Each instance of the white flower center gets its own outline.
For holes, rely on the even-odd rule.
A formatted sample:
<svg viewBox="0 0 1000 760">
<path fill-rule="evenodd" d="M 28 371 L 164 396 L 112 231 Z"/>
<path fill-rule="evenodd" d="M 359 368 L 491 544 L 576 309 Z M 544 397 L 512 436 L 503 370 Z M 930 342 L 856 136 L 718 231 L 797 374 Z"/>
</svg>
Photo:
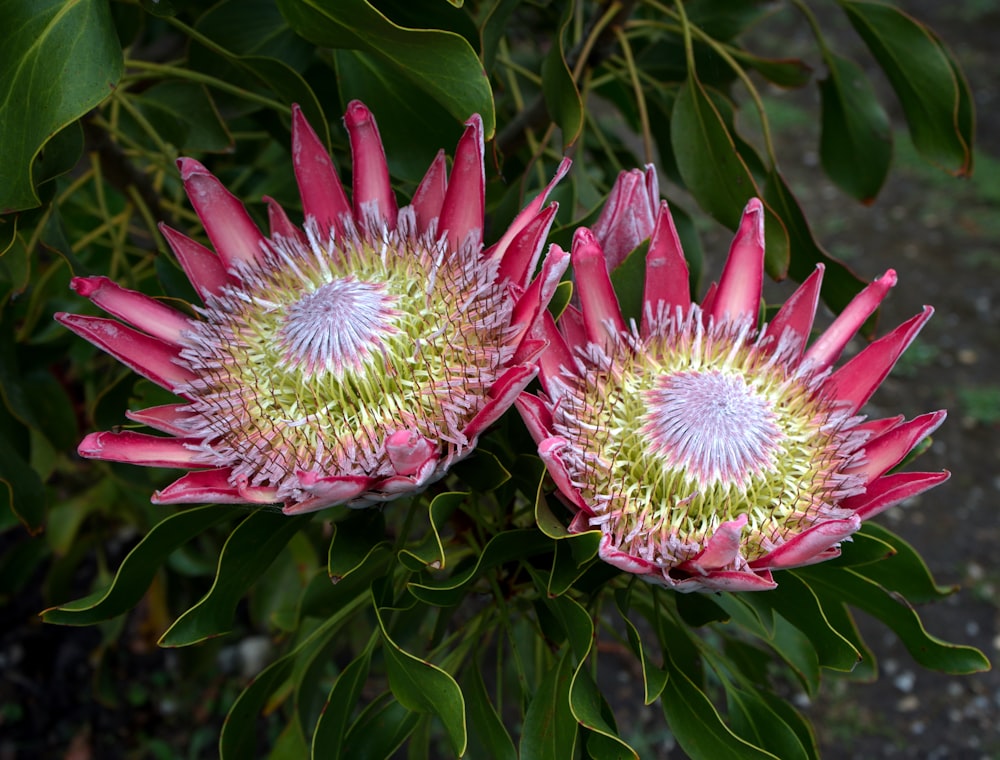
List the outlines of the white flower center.
<svg viewBox="0 0 1000 760">
<path fill-rule="evenodd" d="M 394 313 L 391 307 L 394 299 L 387 295 L 382 285 L 359 281 L 352 278 L 341 278 L 328 283 L 302 297 L 288 308 L 278 337 L 287 361 L 312 376 L 327 372 L 341 373 L 345 367 L 358 369 L 372 352 L 382 344 L 382 337 L 395 331 L 390 320 Z"/>
<path fill-rule="evenodd" d="M 713 371 L 675 373 L 663 376 L 646 394 L 648 409 L 643 430 L 650 438 L 656 448 L 674 467 L 683 468 L 704 485 L 721 484 L 743 487 L 751 477 L 771 468 L 783 436 L 769 401 L 749 387 L 741 376 Z"/>
</svg>

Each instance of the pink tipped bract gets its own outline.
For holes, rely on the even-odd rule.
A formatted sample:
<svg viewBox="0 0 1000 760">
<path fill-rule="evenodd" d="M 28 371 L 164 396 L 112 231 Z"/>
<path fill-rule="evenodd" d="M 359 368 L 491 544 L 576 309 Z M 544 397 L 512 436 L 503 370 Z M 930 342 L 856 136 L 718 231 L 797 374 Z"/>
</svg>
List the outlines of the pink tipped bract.
<svg viewBox="0 0 1000 760">
<path fill-rule="evenodd" d="M 84 457 L 189 470 L 153 497 L 156 503 L 220 502 L 282 505 L 289 515 L 341 504 L 358 507 L 422 490 L 473 450 L 480 435 L 506 411 L 537 372 L 536 359 L 543 344 L 533 338 L 569 258 L 562 251 L 544 258 L 537 279 L 532 281 L 555 210 L 544 198 L 569 166 L 564 161 L 555 180 L 525 208 L 495 244 L 484 251 L 484 148 L 481 118 L 472 116 L 458 145 L 450 173 L 443 152 L 432 163 L 409 205 L 398 208 L 374 116 L 356 100 L 344 116 L 354 162 L 350 198 L 321 142 L 296 106 L 292 118 L 292 159 L 306 220 L 300 228 L 272 199 L 268 199 L 269 234 L 262 233 L 239 200 L 196 160 L 177 162 L 185 188 L 214 251 L 165 226 L 163 233 L 203 303 L 195 306 L 195 319 L 102 277 L 74 278 L 73 288 L 117 319 L 59 313 L 58 321 L 178 397 L 178 403 L 127 413 L 129 418 L 165 435 L 136 431 L 92 433 L 79 446 Z"/>
<path fill-rule="evenodd" d="M 835 369 L 842 350 L 897 280 L 891 270 L 862 291 L 828 329 L 809 343 L 824 268 L 818 267 L 767 324 L 758 324 L 764 258 L 763 207 L 756 198 L 748 204 L 720 280 L 699 305 L 690 299 L 687 267 L 667 204 L 638 232 L 631 214 L 623 227 L 631 245 L 650 236 L 641 325 L 625 324 L 604 263 L 611 248 L 620 262 L 624 245 L 614 239 L 613 224 L 575 233 L 571 255 L 579 306 L 568 306 L 557 323 L 548 317 L 536 329 L 536 337 L 550 346 L 540 359 L 542 394 L 522 393 L 517 404 L 561 497 L 574 513 L 570 532 L 601 532 L 600 557 L 617 567 L 680 591 L 767 590 L 776 585 L 771 571 L 812 564 L 839 555 L 839 545 L 857 531 L 864 520 L 947 479 L 948 473 L 888 473 L 945 419 L 943 410 L 912 419 L 866 420 L 860 411 L 933 311 L 929 307 Z"/>
</svg>

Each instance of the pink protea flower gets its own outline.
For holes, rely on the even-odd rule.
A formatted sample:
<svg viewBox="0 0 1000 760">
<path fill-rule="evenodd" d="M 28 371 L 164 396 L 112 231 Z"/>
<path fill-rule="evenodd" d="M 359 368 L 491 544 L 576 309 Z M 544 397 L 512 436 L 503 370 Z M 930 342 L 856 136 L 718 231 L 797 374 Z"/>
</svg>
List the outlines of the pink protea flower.
<svg viewBox="0 0 1000 760">
<path fill-rule="evenodd" d="M 537 373 L 536 358 L 544 344 L 531 336 L 569 260 L 561 251 L 546 256 L 538 277 L 531 282 L 556 206 L 543 207 L 547 192 L 569 167 L 565 161 L 552 183 L 524 209 L 495 245 L 483 251 L 484 199 L 483 129 L 478 115 L 469 120 L 449 173 L 443 151 L 437 155 L 408 205 L 398 209 L 376 123 L 364 104 L 351 102 L 344 117 L 353 156 L 353 203 L 349 202 L 329 156 L 297 107 L 292 110 L 292 161 L 305 212 L 304 228 L 294 226 L 280 207 L 269 199 L 270 237 L 262 234 L 239 201 L 197 161 L 181 158 L 179 166 L 186 190 L 216 252 L 163 225 L 161 229 L 203 301 L 195 319 L 102 277 L 74 278 L 73 289 L 131 327 L 112 319 L 58 313 L 59 322 L 181 398 L 179 403 L 127 413 L 128 418 L 167 434 L 163 437 L 134 431 L 90 433 L 78 447 L 82 457 L 192 470 L 153 496 L 154 503 L 224 502 L 283 505 L 285 513 L 302 513 L 341 503 L 357 507 L 423 489 L 474 448 L 481 433 L 500 417 Z"/>
<path fill-rule="evenodd" d="M 660 205 L 648 252 L 641 325 L 625 324 L 609 280 L 602 245 L 588 228 L 576 230 L 571 257 L 581 308 L 567 307 L 557 327 L 551 317 L 540 323 L 537 335 L 551 344 L 540 360 L 543 395 L 521 394 L 517 404 L 562 499 L 575 511 L 570 531 L 601 530 L 600 557 L 615 566 L 680 591 L 769 589 L 775 586 L 771 571 L 815 563 L 839 555 L 839 544 L 859 529 L 862 521 L 947 479 L 948 473 L 887 473 L 944 420 L 943 410 L 904 422 L 902 417 L 868 421 L 859 412 L 933 311 L 928 307 L 836 369 L 832 368 L 846 345 L 897 279 L 891 270 L 863 290 L 821 336 L 809 343 L 823 272 L 822 266 L 802 284 L 769 324 L 759 325 L 764 245 L 762 204 L 755 199 L 748 204 L 718 285 L 713 285 L 700 305 L 691 302 L 687 267 L 666 203 Z"/>
</svg>

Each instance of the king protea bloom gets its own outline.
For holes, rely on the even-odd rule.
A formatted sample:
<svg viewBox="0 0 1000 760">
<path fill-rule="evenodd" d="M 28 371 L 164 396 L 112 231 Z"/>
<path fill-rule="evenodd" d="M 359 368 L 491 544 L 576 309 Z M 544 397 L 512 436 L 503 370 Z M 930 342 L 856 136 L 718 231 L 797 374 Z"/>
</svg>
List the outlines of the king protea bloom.
<svg viewBox="0 0 1000 760">
<path fill-rule="evenodd" d="M 280 503 L 287 514 L 306 512 L 337 504 L 361 506 L 421 490 L 472 451 L 483 431 L 499 418 L 537 373 L 536 357 L 545 344 L 532 337 L 569 259 L 561 250 L 544 258 L 538 277 L 532 280 L 556 207 L 542 207 L 552 183 L 526 207 L 492 247 L 483 249 L 484 205 L 483 126 L 478 115 L 471 118 L 458 145 L 450 173 L 443 151 L 433 161 L 408 206 L 398 209 L 376 123 L 365 105 L 352 101 L 344 115 L 353 158 L 353 193 L 349 201 L 328 154 L 297 106 L 292 115 L 292 159 L 306 217 L 298 228 L 275 202 L 267 198 L 271 234 L 262 234 L 241 203 L 195 159 L 178 160 L 185 188 L 215 251 L 165 226 L 160 228 L 203 303 L 188 314 L 101 277 L 74 278 L 73 289 L 119 320 L 63 313 L 56 319 L 142 375 L 179 396 L 179 403 L 126 413 L 128 418 L 167 435 L 131 431 L 90 433 L 78 447 L 82 457 L 191 470 L 152 497 L 155 503 Z M 553 184 L 569 167 L 564 161 Z"/>
<path fill-rule="evenodd" d="M 536 335 L 550 344 L 540 361 L 542 395 L 521 394 L 517 404 L 563 501 L 575 512 L 569 531 L 600 530 L 599 557 L 619 568 L 680 591 L 769 589 L 776 586 L 771 571 L 815 563 L 839 555 L 839 544 L 858 530 L 863 520 L 948 478 L 948 473 L 890 473 L 945 417 L 943 410 L 905 421 L 900 417 L 867 421 L 860 411 L 933 311 L 928 308 L 834 369 L 845 346 L 897 280 L 891 270 L 865 288 L 818 338 L 809 342 L 824 268 L 818 267 L 767 324 L 759 324 L 764 253 L 763 206 L 756 199 L 749 202 L 720 279 L 700 304 L 691 302 L 688 269 L 666 203 L 659 205 L 648 251 L 641 325 L 625 323 L 608 275 L 602 243 L 588 228 L 575 231 L 571 258 L 581 308 L 567 307 L 557 326 L 550 317 L 541 322 Z"/>
</svg>

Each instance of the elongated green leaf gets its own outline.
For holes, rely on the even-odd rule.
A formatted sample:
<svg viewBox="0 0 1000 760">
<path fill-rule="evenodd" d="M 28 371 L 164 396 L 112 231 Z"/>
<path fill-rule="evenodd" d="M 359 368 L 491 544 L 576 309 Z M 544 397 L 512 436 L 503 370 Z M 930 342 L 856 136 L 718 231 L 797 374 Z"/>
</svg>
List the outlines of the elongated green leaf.
<svg viewBox="0 0 1000 760">
<path fill-rule="evenodd" d="M 947 643 L 927 633 L 914 609 L 897 595 L 878 583 L 860 575 L 854 570 L 846 568 L 803 568 L 798 570 L 814 587 L 822 585 L 827 587 L 831 595 L 838 594 L 844 601 L 861 609 L 879 619 L 893 630 L 916 661 L 925 667 L 953 674 L 964 674 L 988 670 L 990 666 L 986 657 L 978 650 L 972 647 Z"/>
<path fill-rule="evenodd" d="M 967 85 L 957 72 L 957 68 L 941 44 L 924 26 L 898 8 L 881 3 L 841 0 L 840 4 L 852 24 L 884 71 L 901 102 L 915 147 L 928 160 L 957 176 L 971 173 L 973 156 L 972 151 L 971 97 Z"/>
<path fill-rule="evenodd" d="M 552 46 L 542 65 L 542 89 L 547 109 L 552 120 L 562 131 L 564 149 L 573 144 L 578 137 L 583 125 L 583 102 L 578 89 L 566 62 L 564 46 L 564 37 L 567 26 L 574 16 L 575 2 L 570 1 L 565 5 L 562 18 L 552 40 Z"/>
<path fill-rule="evenodd" d="M 122 76 L 123 58 L 111 17 L 109 4 L 103 0 L 1 0 L 0 16 L 4 21 L 4 42 L 0 49 L 0 170 L 0 214 L 39 205 L 32 177 L 32 164 L 47 141 L 56 133 L 105 99 Z"/>
<path fill-rule="evenodd" d="M 238 603 L 249 587 L 264 573 L 291 538 L 313 515 L 304 515 L 289 517 L 277 512 L 258 510 L 253 512 L 236 527 L 225 543 L 219 561 L 215 580 L 209 592 L 196 604 L 177 619 L 157 642 L 164 647 L 186 646 L 228 632 Z"/>
<path fill-rule="evenodd" d="M 614 723 L 610 708 L 590 674 L 586 663 L 581 663 L 575 672 L 570 689 L 570 709 L 577 721 L 596 735 L 588 737 L 588 748 L 600 747 L 598 757 L 631 758 L 639 759 L 638 753 L 618 736 L 618 731 Z"/>
<path fill-rule="evenodd" d="M 510 480 L 511 474 L 494 454 L 484 448 L 481 444 L 470 456 L 453 466 L 451 472 L 457 475 L 477 493 L 488 493 L 495 490 Z"/>
<path fill-rule="evenodd" d="M 888 118 L 862 68 L 852 61 L 830 53 L 824 59 L 828 68 L 828 76 L 819 83 L 821 98 L 821 116 L 820 157 L 824 171 L 842 190 L 861 202 L 868 203 L 872 202 L 884 183 L 890 167 L 892 156 L 892 134 Z"/>
<path fill-rule="evenodd" d="M 773 753 L 783 760 L 808 760 L 811 756 L 797 734 L 763 699 L 763 692 L 740 689 L 724 680 L 729 713 L 732 717 L 733 729 L 746 740 L 752 744 Z"/>
<path fill-rule="evenodd" d="M 470 729 L 470 757 L 491 757 L 497 760 L 517 760 L 517 750 L 496 709 L 490 701 L 478 662 L 467 669 L 466 694 Z"/>
<path fill-rule="evenodd" d="M 376 614 L 385 644 L 385 662 L 391 690 L 398 702 L 409 710 L 436 715 L 441 719 L 453 749 L 458 756 L 464 755 L 467 744 L 466 709 L 462 691 L 453 677 L 440 668 L 405 651 L 391 638 L 376 600 Z"/>
<path fill-rule="evenodd" d="M 384 513 L 380 510 L 360 510 L 350 512 L 344 519 L 332 524 L 333 535 L 328 546 L 328 573 L 332 582 L 337 583 L 352 572 L 365 564 L 370 555 L 379 547 L 388 545 L 386 538 Z"/>
<path fill-rule="evenodd" d="M 732 230 L 738 227 L 744 207 L 751 197 L 763 197 L 746 163 L 737 150 L 733 137 L 719 111 L 700 82 L 692 76 L 681 87 L 675 100 L 671 123 L 671 142 L 678 169 L 686 187 L 705 211 Z M 765 227 L 765 265 L 769 274 L 776 279 L 783 277 L 789 265 L 789 236 L 782 221 L 769 206 L 764 197 L 766 218 Z"/>
<path fill-rule="evenodd" d="M 902 595 L 912 603 L 932 602 L 946 598 L 957 590 L 957 586 L 938 586 L 923 559 L 915 549 L 901 538 L 885 528 L 875 523 L 866 523 L 863 528 L 865 536 L 893 547 L 894 554 L 881 561 L 856 568 L 858 574 L 878 583 L 890 590 Z"/>
<path fill-rule="evenodd" d="M 278 0 L 278 6 L 288 23 L 302 36 L 314 43 L 335 48 L 356 49 L 381 58 L 394 66 L 398 75 L 407 79 L 440 103 L 457 119 L 464 121 L 475 112 L 482 116 L 486 139 L 491 138 L 495 129 L 495 112 L 489 81 L 476 54 L 466 40 L 455 33 L 437 30 L 407 29 L 394 24 L 365 0 Z M 419 95 L 415 92 L 411 97 L 419 102 Z"/>
<path fill-rule="evenodd" d="M 187 510 L 167 517 L 155 525 L 122 562 L 109 588 L 73 602 L 43 612 L 43 619 L 48 622 L 67 625 L 89 625 L 114 617 L 127 611 L 137 604 L 149 587 L 156 573 L 171 553 L 189 540 L 239 512 L 239 508 L 222 506 L 206 506 Z"/>
<path fill-rule="evenodd" d="M 671 730 L 680 746 L 690 757 L 708 760 L 715 758 L 730 758 L 742 760 L 758 760 L 778 757 L 767 751 L 753 746 L 739 737 L 725 724 L 707 695 L 678 668 L 668 652 L 667 661 L 669 675 L 662 696 L 661 702 Z"/>
<path fill-rule="evenodd" d="M 869 534 L 865 529 L 870 524 L 866 524 L 859 532 L 854 534 L 849 541 L 843 542 L 841 546 L 841 555 L 828 561 L 832 565 L 854 567 L 881 561 L 889 558 L 897 551 L 892 545 Z"/>
<path fill-rule="evenodd" d="M 0 437 L 0 503 L 6 501 L 11 512 L 32 535 L 41 531 L 45 521 L 46 501 L 45 490 L 38 475 L 23 458 L 8 443 L 4 438 Z"/>
<path fill-rule="evenodd" d="M 469 495 L 463 492 L 447 492 L 436 495 L 427 508 L 431 531 L 419 546 L 402 550 L 399 554 L 400 561 L 409 569 L 416 572 L 428 567 L 436 570 L 445 569 L 446 557 L 439 529 Z"/>
<path fill-rule="evenodd" d="M 392 694 L 386 693 L 375 699 L 362 713 L 349 730 L 341 754 L 344 758 L 390 758 L 414 730 L 423 716 L 419 713 L 413 712 L 394 699 Z"/>
<path fill-rule="evenodd" d="M 517 558 L 526 558 L 550 548 L 552 543 L 548 537 L 536 530 L 529 529 L 502 532 L 494 535 L 479 554 L 474 564 L 449 578 L 429 583 L 409 583 L 408 589 L 412 595 L 423 602 L 437 606 L 449 606 L 457 604 L 463 599 L 467 588 L 484 573 L 501 564 Z"/>
<path fill-rule="evenodd" d="M 738 48 L 731 50 L 732 56 L 746 67 L 754 69 L 769 81 L 781 87 L 790 88 L 797 88 L 806 85 L 812 77 L 812 70 L 804 61 L 797 59 L 773 59 L 760 57 Z"/>
<path fill-rule="evenodd" d="M 337 760 L 343 756 L 341 752 L 346 734 L 350 717 L 356 706 L 369 673 L 371 662 L 371 652 L 370 647 L 349 664 L 338 676 L 329 692 L 325 706 L 314 731 L 311 748 L 311 756 L 317 760 Z"/>
<path fill-rule="evenodd" d="M 570 760 L 575 756 L 578 734 L 578 726 L 570 710 L 569 695 L 572 673 L 569 647 L 563 650 L 557 663 L 546 673 L 529 703 L 522 731 L 519 748 L 521 760 Z"/>
<path fill-rule="evenodd" d="M 593 564 L 598 554 L 601 534 L 597 531 L 588 531 L 555 542 L 552 569 L 549 580 L 548 593 L 552 596 L 559 596 L 565 593 Z"/>
<path fill-rule="evenodd" d="M 790 573 L 782 573 L 778 587 L 771 593 L 760 595 L 764 603 L 771 605 L 786 620 L 807 636 L 818 657 L 819 665 L 841 671 L 852 671 L 861 657 L 861 653 L 836 629 L 830 624 L 818 599 L 812 589 L 797 576 Z"/>
<path fill-rule="evenodd" d="M 621 309 L 621 313 L 626 322 L 633 319 L 638 325 L 642 317 L 646 266 L 646 258 L 648 250 L 648 240 L 642 243 L 625 258 L 611 273 L 611 281 Z"/>
<path fill-rule="evenodd" d="M 663 667 L 657 665 L 651 661 L 649 653 L 638 630 L 628 616 L 628 595 L 622 590 L 618 590 L 615 594 L 617 608 L 626 626 L 627 639 L 632 650 L 640 660 L 644 681 L 644 701 L 647 706 L 658 698 L 666 685 L 667 673 Z"/>
</svg>

